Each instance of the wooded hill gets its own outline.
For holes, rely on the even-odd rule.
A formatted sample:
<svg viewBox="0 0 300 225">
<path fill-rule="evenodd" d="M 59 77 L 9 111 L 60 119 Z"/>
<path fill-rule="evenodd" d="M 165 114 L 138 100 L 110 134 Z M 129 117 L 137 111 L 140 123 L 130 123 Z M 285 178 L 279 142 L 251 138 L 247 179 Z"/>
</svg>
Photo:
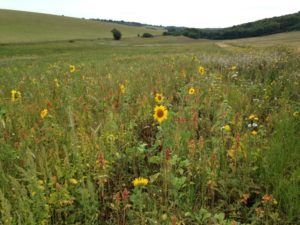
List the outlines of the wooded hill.
<svg viewBox="0 0 300 225">
<path fill-rule="evenodd" d="M 278 33 L 294 31 L 300 31 L 300 12 L 292 14 L 277 17 L 269 18 L 265 19 L 234 26 L 226 28 L 209 28 L 203 29 L 193 28 L 171 27 L 166 27 L 167 31 L 162 34 L 167 35 L 172 35 L 176 36 L 183 35 L 192 38 L 197 39 L 201 38 L 210 39 L 233 39 L 250 37 L 254 37 L 268 35 Z"/>
</svg>

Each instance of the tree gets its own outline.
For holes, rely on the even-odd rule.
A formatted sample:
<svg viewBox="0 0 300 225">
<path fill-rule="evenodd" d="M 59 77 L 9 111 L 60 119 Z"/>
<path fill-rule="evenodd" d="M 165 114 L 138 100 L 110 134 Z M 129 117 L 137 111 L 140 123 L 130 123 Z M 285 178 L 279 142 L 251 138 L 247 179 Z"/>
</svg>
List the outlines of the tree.
<svg viewBox="0 0 300 225">
<path fill-rule="evenodd" d="M 144 38 L 150 38 L 155 37 L 151 34 L 149 33 L 145 33 L 141 36 Z"/>
<path fill-rule="evenodd" d="M 112 34 L 113 34 L 114 40 L 120 40 L 122 35 L 120 31 L 114 28 L 114 29 L 111 30 Z"/>
</svg>

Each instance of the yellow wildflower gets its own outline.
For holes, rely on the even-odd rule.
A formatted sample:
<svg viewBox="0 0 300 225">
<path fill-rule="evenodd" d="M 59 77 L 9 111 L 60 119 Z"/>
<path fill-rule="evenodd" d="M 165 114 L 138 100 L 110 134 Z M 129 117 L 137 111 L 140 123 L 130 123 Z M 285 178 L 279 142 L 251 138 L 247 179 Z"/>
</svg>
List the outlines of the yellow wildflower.
<svg viewBox="0 0 300 225">
<path fill-rule="evenodd" d="M 119 87 L 121 94 L 124 94 L 126 89 L 125 86 L 126 85 L 120 84 Z"/>
<path fill-rule="evenodd" d="M 69 182 L 74 185 L 78 184 L 78 181 L 76 179 L 72 178 L 71 179 L 70 177 Z"/>
<path fill-rule="evenodd" d="M 165 106 L 156 106 L 154 109 L 154 113 L 153 115 L 154 119 L 158 121 L 160 123 L 161 123 L 165 120 L 166 120 L 168 115 L 168 111 Z"/>
<path fill-rule="evenodd" d="M 299 112 L 297 111 L 296 110 L 293 114 L 294 117 L 298 117 L 299 116 Z"/>
<path fill-rule="evenodd" d="M 230 132 L 231 131 L 231 127 L 227 124 L 222 127 L 226 132 Z"/>
<path fill-rule="evenodd" d="M 199 66 L 198 70 L 199 74 L 203 76 L 205 73 L 206 72 L 204 67 L 203 66 Z"/>
<path fill-rule="evenodd" d="M 21 96 L 21 92 L 20 92 L 16 90 L 11 90 L 11 101 L 13 101 L 13 102 L 20 98 Z"/>
<path fill-rule="evenodd" d="M 74 65 L 69 65 L 69 69 L 70 73 L 74 73 L 75 71 L 76 70 Z"/>
<path fill-rule="evenodd" d="M 47 109 L 43 109 L 40 113 L 40 116 L 43 120 L 48 114 L 48 110 Z"/>
<path fill-rule="evenodd" d="M 235 149 L 232 149 L 228 150 L 228 154 L 227 152 L 228 156 L 232 159 L 235 159 L 236 157 L 236 150 Z"/>
<path fill-rule="evenodd" d="M 164 96 L 160 93 L 156 93 L 155 97 L 155 101 L 158 103 L 162 103 L 164 99 Z"/>
<path fill-rule="evenodd" d="M 148 185 L 149 181 L 147 178 L 146 178 L 138 177 L 140 178 L 135 178 L 132 182 L 135 187 L 138 186 L 144 186 Z"/>
<path fill-rule="evenodd" d="M 254 136 L 258 135 L 257 134 L 257 131 L 254 130 L 250 133 Z"/>
<path fill-rule="evenodd" d="M 255 117 L 254 113 L 253 115 L 252 113 L 248 118 L 249 120 L 253 120 Z"/>
<path fill-rule="evenodd" d="M 188 91 L 189 95 L 193 95 L 195 92 L 195 90 L 192 86 L 191 89 L 190 87 Z"/>
<path fill-rule="evenodd" d="M 58 79 L 55 78 L 54 80 L 54 84 L 57 89 L 60 85 Z"/>
<path fill-rule="evenodd" d="M 257 116 L 255 114 L 251 114 L 248 118 L 248 119 L 254 121 L 252 120 L 258 121 L 259 120 Z"/>
</svg>

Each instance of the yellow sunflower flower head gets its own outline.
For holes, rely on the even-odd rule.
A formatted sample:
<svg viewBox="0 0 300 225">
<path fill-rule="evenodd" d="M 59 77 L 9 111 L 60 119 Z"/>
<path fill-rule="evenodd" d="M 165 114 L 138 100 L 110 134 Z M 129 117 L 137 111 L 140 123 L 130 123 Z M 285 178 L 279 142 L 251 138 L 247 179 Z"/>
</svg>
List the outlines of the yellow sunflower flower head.
<svg viewBox="0 0 300 225">
<path fill-rule="evenodd" d="M 154 112 L 153 116 L 156 121 L 161 124 L 163 121 L 167 119 L 168 115 L 168 111 L 165 106 L 160 105 L 162 106 L 157 106 L 154 108 Z"/>
<path fill-rule="evenodd" d="M 250 117 L 249 115 L 248 119 L 254 121 L 252 120 L 258 121 L 259 120 L 257 116 L 254 114 L 250 114 Z"/>
<path fill-rule="evenodd" d="M 40 116 L 43 120 L 48 114 L 48 110 L 47 109 L 43 109 L 40 113 Z"/>
<path fill-rule="evenodd" d="M 296 111 L 292 114 L 294 115 L 292 116 L 297 118 L 299 115 L 299 111 Z"/>
<path fill-rule="evenodd" d="M 75 66 L 76 65 L 69 65 L 69 69 L 70 73 L 74 73 L 76 69 Z"/>
<path fill-rule="evenodd" d="M 222 127 L 226 132 L 230 132 L 231 131 L 231 127 L 227 124 Z"/>
<path fill-rule="evenodd" d="M 120 92 L 121 94 L 125 94 L 126 88 L 124 84 L 120 84 L 119 87 Z"/>
<path fill-rule="evenodd" d="M 57 78 L 55 78 L 54 81 L 54 85 L 56 88 L 60 87 L 60 86 L 59 82 Z"/>
<path fill-rule="evenodd" d="M 164 99 L 164 96 L 160 93 L 156 93 L 155 97 L 155 101 L 158 103 L 162 103 Z"/>
<path fill-rule="evenodd" d="M 258 135 L 257 134 L 257 131 L 254 130 L 250 133 L 254 136 Z"/>
<path fill-rule="evenodd" d="M 135 178 L 132 182 L 135 187 L 138 186 L 147 186 L 149 182 L 150 181 L 146 178 L 138 177 L 140 178 Z"/>
<path fill-rule="evenodd" d="M 189 95 L 193 95 L 195 92 L 195 90 L 192 86 L 190 89 L 189 87 L 188 93 Z"/>
<path fill-rule="evenodd" d="M 21 92 L 13 89 L 12 91 L 11 89 L 11 101 L 13 101 L 13 102 L 20 98 L 21 96 Z"/>
<path fill-rule="evenodd" d="M 198 70 L 199 74 L 203 76 L 205 73 L 206 72 L 204 67 L 203 66 L 199 66 Z"/>
</svg>

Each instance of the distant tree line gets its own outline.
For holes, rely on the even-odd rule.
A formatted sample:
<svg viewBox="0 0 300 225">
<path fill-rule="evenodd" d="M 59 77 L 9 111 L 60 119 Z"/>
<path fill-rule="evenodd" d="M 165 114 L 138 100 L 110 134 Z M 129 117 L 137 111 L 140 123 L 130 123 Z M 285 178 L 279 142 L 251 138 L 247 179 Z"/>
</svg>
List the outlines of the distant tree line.
<svg viewBox="0 0 300 225">
<path fill-rule="evenodd" d="M 162 26 L 158 26 L 147 24 L 136 22 L 130 22 L 122 20 L 118 21 L 119 20 L 103 19 L 91 19 L 89 20 L 104 22 L 115 23 L 125 25 L 137 27 L 146 27 L 155 29 L 159 27 L 162 28 Z"/>
<path fill-rule="evenodd" d="M 189 28 L 179 27 L 166 27 L 167 31 L 162 34 L 165 35 L 171 35 L 176 36 L 183 35 L 192 38 L 196 39 L 200 38 L 211 39 L 232 39 L 249 37 L 253 37 L 267 35 L 284 32 L 295 31 L 300 30 L 300 12 L 296 13 L 283 16 L 270 18 L 257 21 L 234 26 L 228 28 L 206 29 Z"/>
</svg>

